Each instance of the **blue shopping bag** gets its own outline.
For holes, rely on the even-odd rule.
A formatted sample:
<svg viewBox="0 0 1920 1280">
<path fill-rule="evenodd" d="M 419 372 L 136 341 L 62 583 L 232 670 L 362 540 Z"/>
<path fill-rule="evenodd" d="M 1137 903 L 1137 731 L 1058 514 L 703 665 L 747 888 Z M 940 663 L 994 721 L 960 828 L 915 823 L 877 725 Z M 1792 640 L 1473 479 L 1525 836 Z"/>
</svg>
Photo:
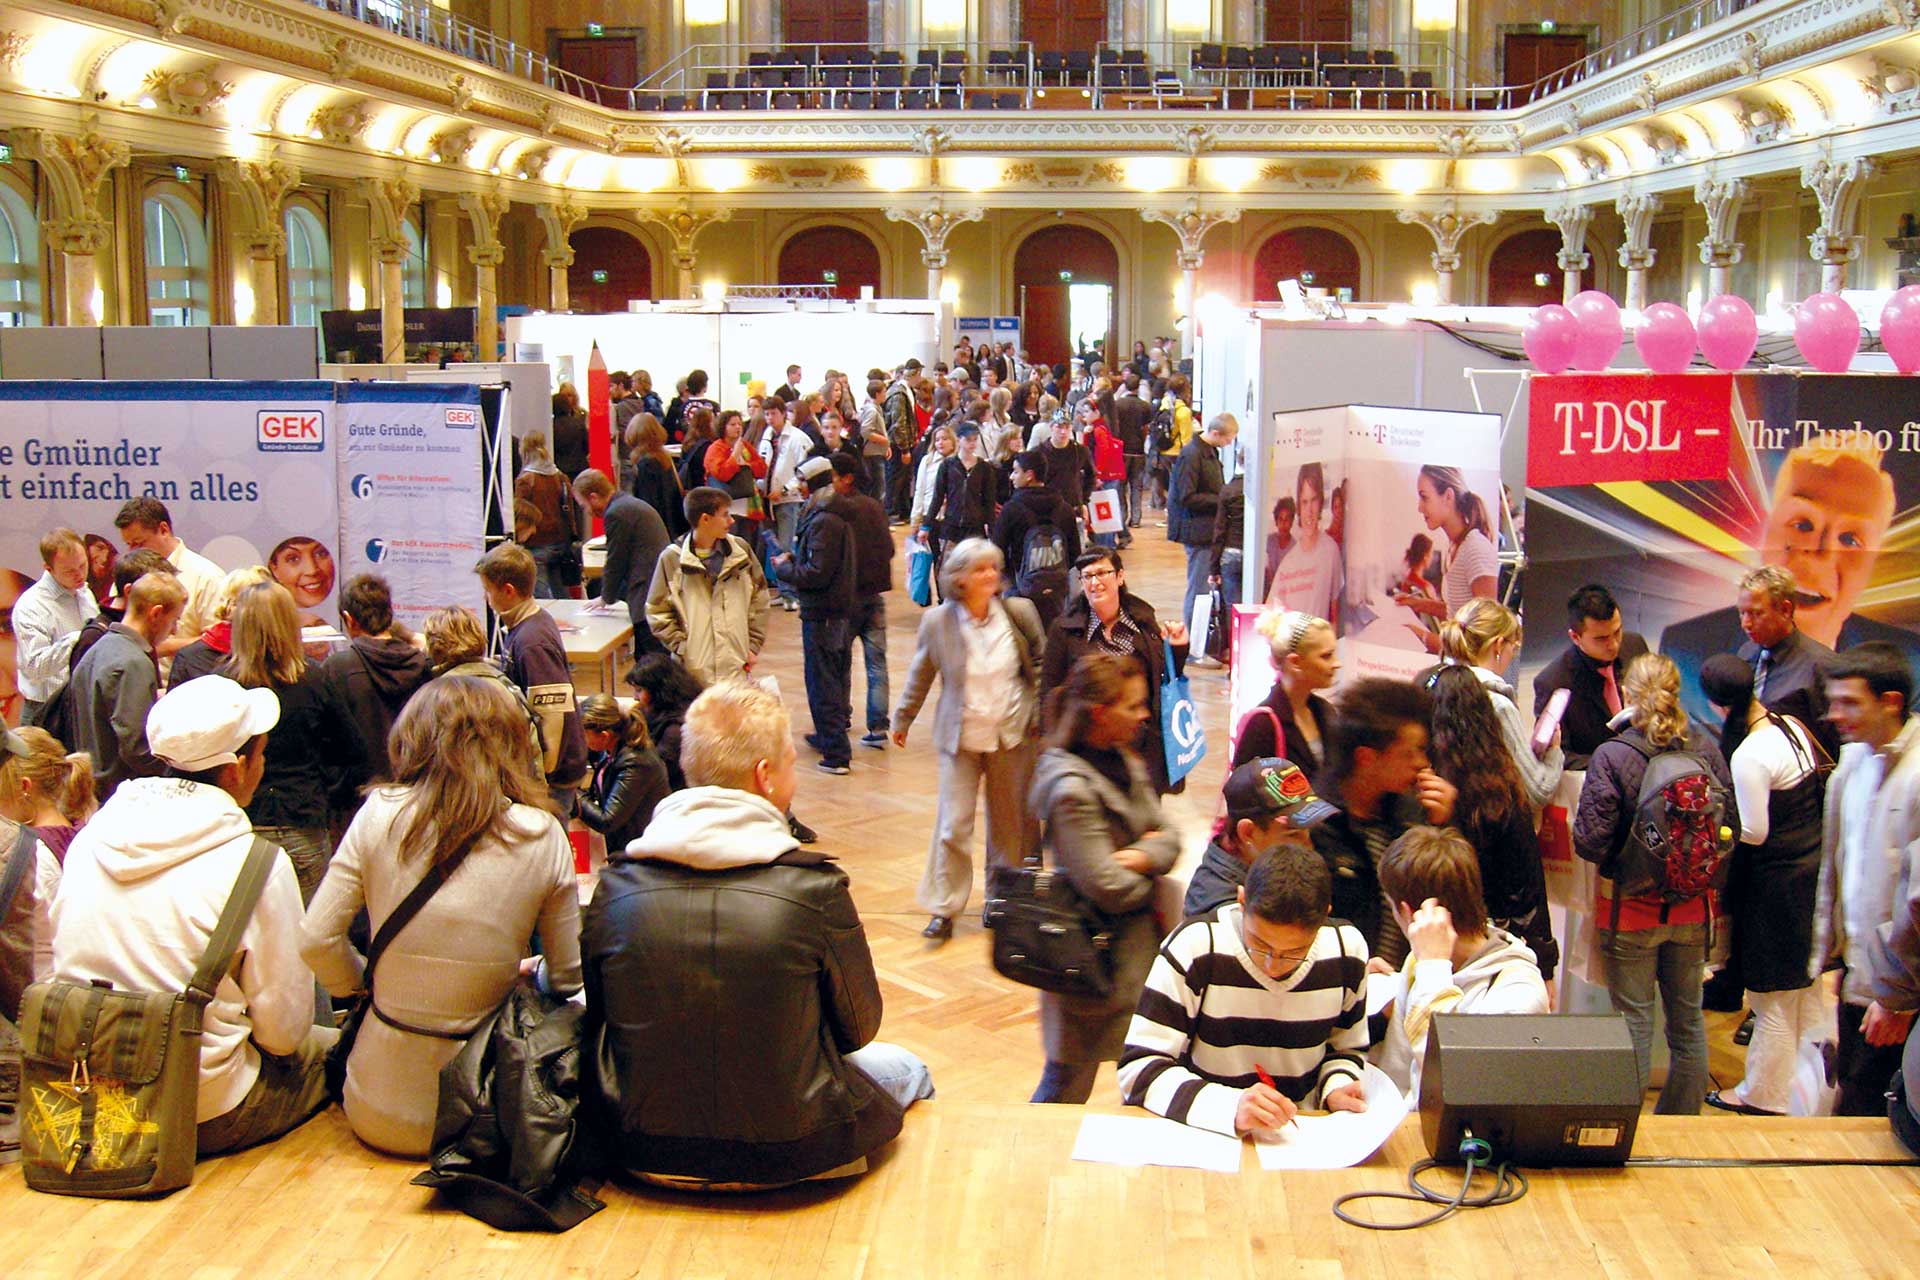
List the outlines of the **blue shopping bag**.
<svg viewBox="0 0 1920 1280">
<path fill-rule="evenodd" d="M 932 588 L 933 554 L 927 545 L 914 540 L 909 542 L 908 555 L 908 582 L 910 598 L 917 605 L 928 608 L 932 603 Z"/>
<path fill-rule="evenodd" d="M 1160 713 L 1169 784 L 1179 784 L 1206 755 L 1206 740 L 1186 676 L 1174 676 L 1175 665 L 1172 646 L 1163 639 L 1166 675 L 1162 685 Z"/>
</svg>

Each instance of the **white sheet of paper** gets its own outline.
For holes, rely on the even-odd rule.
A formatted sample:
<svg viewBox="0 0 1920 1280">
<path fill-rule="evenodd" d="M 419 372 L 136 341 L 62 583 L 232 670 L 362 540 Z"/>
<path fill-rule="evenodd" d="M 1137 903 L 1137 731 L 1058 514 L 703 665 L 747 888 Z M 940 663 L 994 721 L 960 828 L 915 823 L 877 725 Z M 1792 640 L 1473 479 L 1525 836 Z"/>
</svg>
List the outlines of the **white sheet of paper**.
<svg viewBox="0 0 1920 1280">
<path fill-rule="evenodd" d="M 1368 1064 L 1363 1082 L 1369 1109 L 1364 1113 L 1335 1112 L 1322 1115 L 1303 1115 L 1284 1129 L 1257 1134 L 1254 1141 L 1256 1155 L 1263 1169 L 1273 1170 L 1338 1169 L 1359 1165 L 1379 1150 L 1408 1113 L 1408 1101 L 1387 1075 Z"/>
<path fill-rule="evenodd" d="M 1074 1160 L 1133 1167 L 1148 1165 L 1201 1169 L 1229 1173 L 1240 1170 L 1241 1148 L 1240 1140 L 1154 1116 L 1085 1115 L 1071 1156 Z"/>
<path fill-rule="evenodd" d="M 1370 973 L 1367 977 L 1366 1010 L 1368 1018 L 1376 1016 L 1389 1005 L 1405 994 L 1405 970 L 1389 975 Z"/>
</svg>

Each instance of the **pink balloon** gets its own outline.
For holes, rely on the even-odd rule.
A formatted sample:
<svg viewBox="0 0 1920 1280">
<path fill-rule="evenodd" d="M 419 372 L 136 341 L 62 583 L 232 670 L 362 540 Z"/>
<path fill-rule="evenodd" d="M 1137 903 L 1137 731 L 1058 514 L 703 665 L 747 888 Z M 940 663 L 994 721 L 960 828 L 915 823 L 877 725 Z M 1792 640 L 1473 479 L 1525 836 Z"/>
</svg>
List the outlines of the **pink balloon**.
<svg viewBox="0 0 1920 1280">
<path fill-rule="evenodd" d="M 1883 308 L 1880 317 L 1880 341 L 1900 372 L 1909 374 L 1920 371 L 1920 285 L 1909 285 L 1895 292 Z"/>
<path fill-rule="evenodd" d="M 1840 295 L 1825 292 L 1812 295 L 1799 305 L 1794 314 L 1794 336 L 1796 345 L 1801 354 L 1814 368 L 1827 373 L 1846 372 L 1861 342 L 1861 331 L 1857 313 Z"/>
<path fill-rule="evenodd" d="M 1567 306 L 1579 324 L 1579 338 L 1575 345 L 1572 365 L 1578 370 L 1595 372 L 1605 370 L 1618 352 L 1623 340 L 1623 328 L 1619 308 L 1610 296 L 1597 290 L 1588 290 L 1577 294 Z"/>
<path fill-rule="evenodd" d="M 1668 302 L 1659 302 L 1646 307 L 1641 323 L 1635 330 L 1634 341 L 1637 352 L 1650 371 L 1663 374 L 1674 374 L 1685 371 L 1693 356 L 1697 344 L 1694 324 L 1683 308 Z"/>
<path fill-rule="evenodd" d="M 1556 375 L 1571 366 L 1579 333 L 1578 322 L 1567 308 L 1558 304 L 1548 304 L 1535 309 L 1524 326 L 1522 336 L 1524 350 L 1536 369 L 1543 373 Z"/>
<path fill-rule="evenodd" d="M 1698 343 L 1701 351 L 1713 368 L 1730 373 L 1745 366 L 1756 348 L 1758 333 L 1755 314 L 1750 304 L 1737 295 L 1723 294 L 1708 301 L 1702 309 L 1698 324 Z"/>
</svg>

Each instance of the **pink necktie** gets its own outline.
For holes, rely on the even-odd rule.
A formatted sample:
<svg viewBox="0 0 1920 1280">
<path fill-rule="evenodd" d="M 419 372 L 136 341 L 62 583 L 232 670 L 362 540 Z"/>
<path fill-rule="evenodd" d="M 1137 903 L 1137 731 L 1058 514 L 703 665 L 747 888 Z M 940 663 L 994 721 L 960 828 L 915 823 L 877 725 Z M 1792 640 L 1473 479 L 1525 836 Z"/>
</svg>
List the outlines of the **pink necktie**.
<svg viewBox="0 0 1920 1280">
<path fill-rule="evenodd" d="M 1610 716 L 1618 714 L 1623 709 L 1612 663 L 1599 668 L 1603 681 L 1604 696 Z"/>
</svg>

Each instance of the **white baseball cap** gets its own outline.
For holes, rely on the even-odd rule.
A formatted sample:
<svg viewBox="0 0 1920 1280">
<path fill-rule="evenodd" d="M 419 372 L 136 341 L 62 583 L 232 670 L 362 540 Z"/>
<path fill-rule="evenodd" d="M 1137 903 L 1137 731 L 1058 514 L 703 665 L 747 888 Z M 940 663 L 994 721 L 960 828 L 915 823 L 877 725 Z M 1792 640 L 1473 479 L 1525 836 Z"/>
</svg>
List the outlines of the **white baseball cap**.
<svg viewBox="0 0 1920 1280">
<path fill-rule="evenodd" d="M 280 717 L 280 703 L 271 689 L 248 689 L 221 675 L 201 676 L 171 690 L 158 700 L 148 715 L 146 726 L 149 747 L 153 754 L 185 773 L 198 773 L 237 761 L 236 751 L 254 737 L 273 729 Z"/>
</svg>

